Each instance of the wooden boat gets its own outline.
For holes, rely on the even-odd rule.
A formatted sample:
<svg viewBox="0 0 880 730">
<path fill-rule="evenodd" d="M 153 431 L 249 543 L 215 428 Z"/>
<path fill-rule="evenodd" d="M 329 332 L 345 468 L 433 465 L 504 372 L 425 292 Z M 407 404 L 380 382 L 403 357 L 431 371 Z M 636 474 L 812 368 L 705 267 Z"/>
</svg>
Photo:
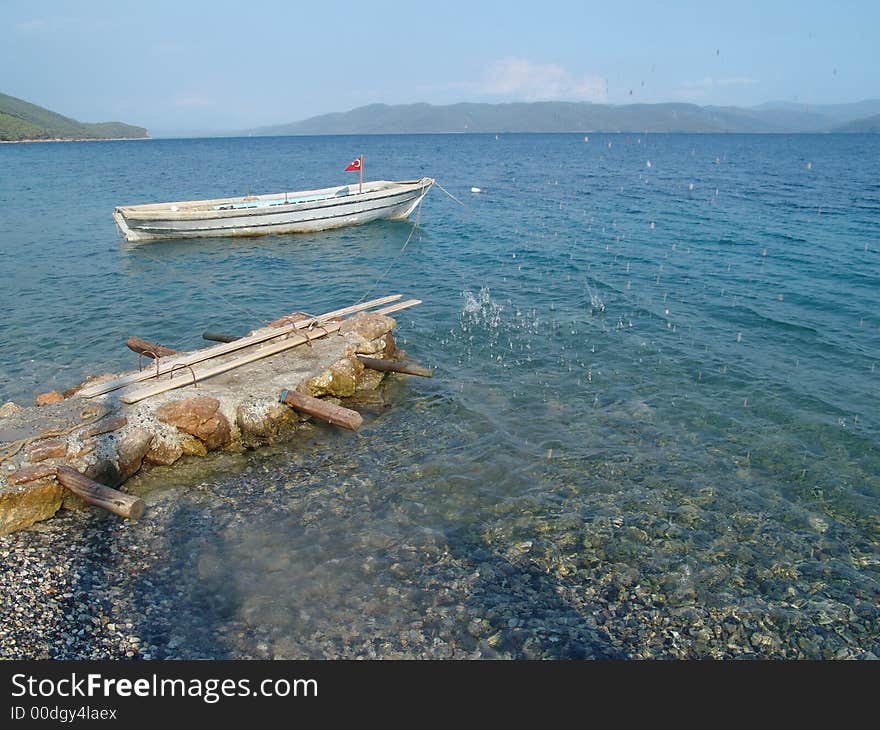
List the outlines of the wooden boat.
<svg viewBox="0 0 880 730">
<path fill-rule="evenodd" d="M 113 216 L 121 232 L 128 241 L 141 241 L 157 239 L 229 236 L 252 236 L 270 234 L 309 232 L 362 224 L 379 219 L 405 219 L 414 211 L 435 181 L 427 176 L 413 181 L 375 181 L 358 184 L 313 190 L 206 200 L 159 203 L 115 207 Z"/>
</svg>

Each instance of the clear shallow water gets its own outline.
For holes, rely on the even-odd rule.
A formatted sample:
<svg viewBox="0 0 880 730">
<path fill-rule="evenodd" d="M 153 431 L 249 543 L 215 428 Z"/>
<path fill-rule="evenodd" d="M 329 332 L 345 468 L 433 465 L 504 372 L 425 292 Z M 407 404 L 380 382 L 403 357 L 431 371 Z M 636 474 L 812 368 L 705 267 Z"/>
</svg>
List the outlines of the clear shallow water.
<svg viewBox="0 0 880 730">
<path fill-rule="evenodd" d="M 142 533 L 158 565 L 185 545 L 191 558 L 165 577 L 183 587 L 212 640 L 168 650 L 166 634 L 150 629 L 159 653 L 210 656 L 432 655 L 567 656 L 856 656 L 879 653 L 880 427 L 880 139 L 870 136 L 589 135 L 478 136 L 228 139 L 0 146 L 0 398 L 26 402 L 39 390 L 68 387 L 89 374 L 134 365 L 122 342 L 131 334 L 182 348 L 197 347 L 204 328 L 243 331 L 294 308 L 321 312 L 372 295 L 398 291 L 426 302 L 399 317 L 399 337 L 413 357 L 436 368 L 434 380 L 393 380 L 357 436 L 319 431 L 293 446 L 221 459 L 188 474 L 155 472 L 143 479 L 162 530 Z M 109 212 L 118 204 L 319 187 L 346 180 L 340 168 L 362 150 L 369 179 L 434 176 L 463 206 L 435 188 L 423 205 L 420 226 L 402 253 L 411 225 L 389 222 L 317 235 L 127 245 L 119 241 Z"/>
</svg>

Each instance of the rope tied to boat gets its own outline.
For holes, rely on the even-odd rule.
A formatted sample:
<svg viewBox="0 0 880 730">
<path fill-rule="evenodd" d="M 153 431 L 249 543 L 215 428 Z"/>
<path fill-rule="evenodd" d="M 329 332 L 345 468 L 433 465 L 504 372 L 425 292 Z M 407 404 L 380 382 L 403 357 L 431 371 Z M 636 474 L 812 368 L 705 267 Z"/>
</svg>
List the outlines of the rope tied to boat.
<svg viewBox="0 0 880 730">
<path fill-rule="evenodd" d="M 365 293 L 358 302 L 359 303 L 365 300 L 378 286 L 385 278 L 400 257 L 405 251 L 416 230 L 420 226 L 421 208 L 421 200 L 416 209 L 416 217 L 411 230 L 406 240 L 400 250 L 385 270 Z M 447 190 L 435 179 L 433 185 L 438 188 L 467 211 L 472 212 L 472 209 L 458 198 Z"/>
<path fill-rule="evenodd" d="M 447 190 L 435 180 L 434 186 L 435 185 L 448 196 L 454 201 L 466 209 L 470 210 L 469 206 L 468 206 L 455 196 Z"/>
<path fill-rule="evenodd" d="M 372 293 L 385 278 L 391 269 L 397 262 L 401 255 L 402 256 L 414 234 L 420 224 L 421 210 L 421 201 L 416 210 L 416 219 L 413 224 L 412 228 L 406 240 L 398 253 L 394 257 L 385 270 L 376 280 L 372 286 L 368 289 L 356 303 L 356 305 L 366 300 L 368 296 Z"/>
</svg>

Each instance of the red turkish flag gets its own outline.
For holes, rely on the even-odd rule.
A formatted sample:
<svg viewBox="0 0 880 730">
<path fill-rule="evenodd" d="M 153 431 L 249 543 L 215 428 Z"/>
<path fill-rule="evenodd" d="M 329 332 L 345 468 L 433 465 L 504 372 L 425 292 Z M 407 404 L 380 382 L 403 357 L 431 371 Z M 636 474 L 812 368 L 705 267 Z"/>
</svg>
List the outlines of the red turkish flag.
<svg viewBox="0 0 880 730">
<path fill-rule="evenodd" d="M 344 171 L 360 171 L 362 167 L 362 157 L 358 157 L 347 167 L 346 167 Z"/>
</svg>

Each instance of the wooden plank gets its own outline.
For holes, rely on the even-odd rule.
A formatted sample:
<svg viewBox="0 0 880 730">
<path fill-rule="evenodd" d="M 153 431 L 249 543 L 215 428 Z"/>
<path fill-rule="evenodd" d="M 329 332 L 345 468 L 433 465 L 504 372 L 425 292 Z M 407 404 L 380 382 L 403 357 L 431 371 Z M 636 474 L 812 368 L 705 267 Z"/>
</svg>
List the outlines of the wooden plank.
<svg viewBox="0 0 880 730">
<path fill-rule="evenodd" d="M 342 427 L 356 432 L 362 423 L 362 416 L 356 411 L 304 394 L 291 390 L 286 390 L 281 393 L 279 400 L 297 411 L 334 425 Z"/>
<path fill-rule="evenodd" d="M 433 371 L 410 361 L 374 358 L 362 355 L 357 355 L 358 359 L 365 367 L 382 372 L 394 372 L 419 376 L 424 377 L 433 377 Z"/>
<path fill-rule="evenodd" d="M 145 510 L 145 504 L 144 500 L 136 496 L 124 493 L 94 481 L 69 466 L 57 466 L 56 477 L 61 485 L 88 503 L 105 509 L 122 517 L 139 520 L 143 515 Z"/>
<path fill-rule="evenodd" d="M 146 355 L 154 359 L 178 354 L 178 351 L 173 349 L 132 336 L 127 339 L 126 346 L 131 350 L 139 354 Z"/>
<path fill-rule="evenodd" d="M 193 372 L 184 371 L 180 377 L 157 383 L 120 396 L 122 402 L 132 404 L 151 396 L 190 385 L 250 363 L 279 353 L 313 340 L 318 339 L 339 330 L 343 322 L 337 321 L 321 326 L 315 330 L 292 334 L 287 340 L 265 346 L 254 351 L 207 369 Z M 421 300 L 411 299 L 374 310 L 380 314 L 388 314 L 420 304 Z"/>
<path fill-rule="evenodd" d="M 89 386 L 80 391 L 76 394 L 87 399 L 169 372 L 177 366 L 188 366 L 257 344 L 286 335 L 297 330 L 306 328 L 331 318 L 347 315 L 401 299 L 403 295 L 391 295 L 334 311 L 265 332 L 207 348 L 175 358 L 169 358 L 160 362 L 158 369 L 150 368 L 118 378 Z"/>
</svg>

